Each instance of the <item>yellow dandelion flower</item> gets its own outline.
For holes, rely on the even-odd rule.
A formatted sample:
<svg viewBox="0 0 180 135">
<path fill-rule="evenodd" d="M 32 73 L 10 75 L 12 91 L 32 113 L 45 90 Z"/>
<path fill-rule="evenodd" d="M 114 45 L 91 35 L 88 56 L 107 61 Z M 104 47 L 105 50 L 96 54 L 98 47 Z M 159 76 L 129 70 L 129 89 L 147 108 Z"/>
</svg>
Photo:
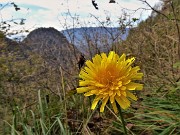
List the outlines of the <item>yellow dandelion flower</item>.
<svg viewBox="0 0 180 135">
<path fill-rule="evenodd" d="M 134 62 L 135 58 L 130 58 L 126 60 L 126 55 L 124 54 L 120 57 L 113 51 L 111 51 L 108 56 L 104 53 L 98 54 L 90 61 L 90 60 L 86 61 L 86 65 L 80 72 L 79 76 L 81 79 L 79 82 L 79 88 L 77 88 L 77 93 L 85 93 L 84 95 L 86 96 L 97 95 L 92 103 L 91 109 L 95 109 L 96 106 L 101 99 L 102 103 L 100 108 L 100 112 L 103 112 L 105 106 L 109 99 L 115 113 L 119 112 L 116 105 L 116 101 L 124 110 L 130 106 L 130 101 L 127 99 L 130 98 L 137 101 L 137 97 L 131 93 L 131 91 L 136 90 L 141 90 L 143 89 L 143 85 L 138 83 L 132 82 L 135 80 L 141 80 L 143 75 L 143 73 L 138 73 L 139 69 L 140 70 L 139 66 L 133 67 L 130 65 Z"/>
</svg>

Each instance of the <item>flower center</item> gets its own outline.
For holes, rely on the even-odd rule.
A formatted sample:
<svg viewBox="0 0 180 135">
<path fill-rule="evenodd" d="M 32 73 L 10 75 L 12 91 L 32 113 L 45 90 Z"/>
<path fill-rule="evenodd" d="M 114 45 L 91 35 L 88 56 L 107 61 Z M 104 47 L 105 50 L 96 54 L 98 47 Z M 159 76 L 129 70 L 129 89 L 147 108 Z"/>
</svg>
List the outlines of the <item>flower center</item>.
<svg viewBox="0 0 180 135">
<path fill-rule="evenodd" d="M 122 82 L 121 81 L 117 82 L 119 81 L 114 81 L 110 83 L 108 87 L 111 89 L 109 90 L 120 90 L 118 89 L 122 86 Z"/>
</svg>

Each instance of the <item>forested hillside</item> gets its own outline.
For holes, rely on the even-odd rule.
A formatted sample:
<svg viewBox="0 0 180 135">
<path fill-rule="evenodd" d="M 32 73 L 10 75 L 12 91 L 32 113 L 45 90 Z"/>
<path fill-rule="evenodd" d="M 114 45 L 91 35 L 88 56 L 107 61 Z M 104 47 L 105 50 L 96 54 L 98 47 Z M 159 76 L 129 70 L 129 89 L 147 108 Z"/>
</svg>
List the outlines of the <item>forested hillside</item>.
<svg viewBox="0 0 180 135">
<path fill-rule="evenodd" d="M 174 68 L 177 62 L 179 62 L 180 56 L 180 42 L 179 44 L 180 38 L 180 29 L 179 25 L 180 21 L 179 19 L 180 17 L 179 13 L 180 7 L 180 1 L 175 0 L 172 7 L 170 0 L 165 2 L 160 14 L 158 13 L 154 16 L 149 17 L 148 19 L 140 23 L 137 28 L 132 29 L 129 34 L 128 39 L 116 48 L 118 52 L 125 52 L 129 54 L 137 57 L 137 64 L 141 65 L 142 69 L 144 73 L 144 81 L 146 82 L 147 88 L 154 89 L 162 88 L 165 89 L 167 85 L 172 85 L 173 87 L 180 78 L 179 70 L 176 68 Z M 152 14 L 156 14 L 154 10 Z"/>
</svg>

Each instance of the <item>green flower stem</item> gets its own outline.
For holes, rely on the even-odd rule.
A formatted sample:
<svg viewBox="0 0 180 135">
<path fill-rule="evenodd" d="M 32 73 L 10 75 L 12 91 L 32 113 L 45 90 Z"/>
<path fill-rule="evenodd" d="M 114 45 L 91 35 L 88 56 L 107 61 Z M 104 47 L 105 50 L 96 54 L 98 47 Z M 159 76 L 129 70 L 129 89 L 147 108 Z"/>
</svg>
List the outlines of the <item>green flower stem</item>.
<svg viewBox="0 0 180 135">
<path fill-rule="evenodd" d="M 117 103 L 116 102 L 117 106 L 121 119 L 124 131 L 124 134 L 127 135 L 127 132 L 124 119 L 120 105 Z"/>
</svg>

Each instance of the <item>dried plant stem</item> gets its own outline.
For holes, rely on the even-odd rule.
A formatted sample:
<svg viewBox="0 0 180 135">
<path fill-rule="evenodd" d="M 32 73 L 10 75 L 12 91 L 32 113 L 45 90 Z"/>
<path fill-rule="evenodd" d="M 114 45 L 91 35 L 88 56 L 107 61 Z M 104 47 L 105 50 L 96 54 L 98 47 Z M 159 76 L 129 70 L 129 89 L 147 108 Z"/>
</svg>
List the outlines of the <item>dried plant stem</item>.
<svg viewBox="0 0 180 135">
<path fill-rule="evenodd" d="M 67 104 L 66 95 L 64 82 L 64 78 L 62 69 L 61 66 L 59 70 L 60 70 L 61 77 L 62 89 L 64 102 L 65 116 L 65 126 L 64 124 L 65 130 L 68 130 L 67 129 L 68 122 L 67 119 L 68 121 L 67 112 Z M 66 132 L 67 132 L 68 131 L 66 131 Z"/>
<path fill-rule="evenodd" d="M 173 14 L 175 18 L 175 22 L 177 29 L 179 42 L 178 43 L 178 51 L 179 61 L 180 59 L 180 29 L 178 23 L 177 19 L 178 21 L 176 14 L 175 7 L 174 9 L 173 0 L 171 3 L 172 11 L 173 9 Z"/>
</svg>

